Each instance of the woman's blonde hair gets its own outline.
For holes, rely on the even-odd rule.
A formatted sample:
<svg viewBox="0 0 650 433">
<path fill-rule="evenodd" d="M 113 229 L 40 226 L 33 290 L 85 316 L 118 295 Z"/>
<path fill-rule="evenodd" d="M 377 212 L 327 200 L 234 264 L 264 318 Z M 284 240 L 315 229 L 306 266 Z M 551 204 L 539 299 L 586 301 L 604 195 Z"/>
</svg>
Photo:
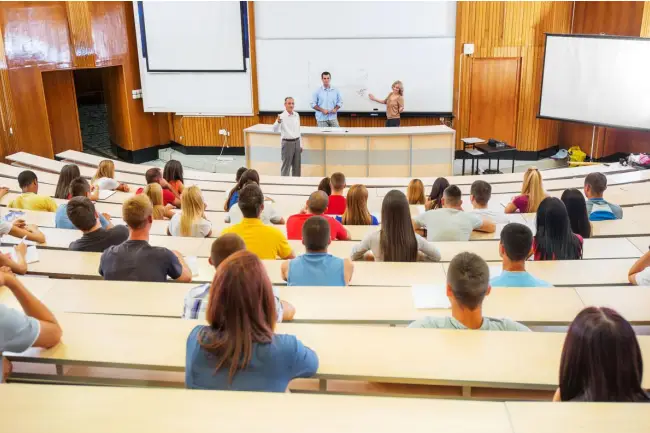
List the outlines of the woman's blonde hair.
<svg viewBox="0 0 650 433">
<path fill-rule="evenodd" d="M 533 166 L 528 168 L 524 175 L 522 186 L 521 194 L 528 196 L 528 206 L 527 213 L 536 212 L 540 204 L 546 195 L 543 187 L 541 174 L 537 168 Z"/>
<path fill-rule="evenodd" d="M 104 177 L 113 179 L 115 176 L 115 168 L 114 164 L 112 160 L 104 160 L 99 163 L 97 171 L 95 175 L 92 180 L 94 182 L 99 179 Z"/>
<path fill-rule="evenodd" d="M 347 200 L 346 209 L 342 217 L 342 223 L 346 225 L 372 225 L 372 218 L 367 206 L 368 194 L 367 188 L 363 185 L 359 184 L 354 184 L 349 190 L 347 194 Z"/>
<path fill-rule="evenodd" d="M 157 183 L 150 183 L 144 188 L 143 193 L 151 200 L 153 207 L 153 220 L 163 220 L 165 215 L 165 209 L 163 203 L 162 187 Z"/>
<path fill-rule="evenodd" d="M 192 228 L 194 223 L 203 217 L 205 208 L 201 191 L 198 186 L 189 186 L 191 187 L 185 188 L 181 196 L 181 207 L 180 230 L 181 236 L 192 236 Z"/>
<path fill-rule="evenodd" d="M 399 86 L 399 92 L 400 96 L 403 96 L 404 90 L 403 84 L 400 80 L 396 80 L 391 86 L 391 88 L 395 86 Z"/>
<path fill-rule="evenodd" d="M 406 196 L 409 204 L 412 205 L 421 205 L 425 204 L 424 185 L 420 179 L 412 179 L 408 185 L 407 192 Z"/>
</svg>

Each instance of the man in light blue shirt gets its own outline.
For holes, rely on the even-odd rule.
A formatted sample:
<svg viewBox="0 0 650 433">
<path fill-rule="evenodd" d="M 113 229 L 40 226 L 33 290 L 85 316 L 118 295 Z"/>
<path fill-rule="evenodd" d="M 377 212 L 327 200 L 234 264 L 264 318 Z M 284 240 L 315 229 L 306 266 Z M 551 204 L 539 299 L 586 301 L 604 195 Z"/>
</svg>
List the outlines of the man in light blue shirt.
<svg viewBox="0 0 650 433">
<path fill-rule="evenodd" d="M 491 279 L 489 284 L 493 287 L 552 287 L 551 283 L 538 279 L 526 271 L 525 266 L 526 261 L 533 253 L 532 249 L 533 237 L 532 233 L 529 227 L 523 224 L 515 223 L 509 223 L 502 229 L 499 248 L 499 252 L 502 259 L 503 270 L 501 274 Z"/>
<path fill-rule="evenodd" d="M 340 127 L 337 118 L 337 112 L 342 106 L 342 99 L 339 91 L 330 86 L 331 76 L 330 72 L 323 72 L 321 75 L 323 85 L 313 93 L 312 97 L 311 106 L 315 111 L 316 118 L 318 127 Z"/>
</svg>

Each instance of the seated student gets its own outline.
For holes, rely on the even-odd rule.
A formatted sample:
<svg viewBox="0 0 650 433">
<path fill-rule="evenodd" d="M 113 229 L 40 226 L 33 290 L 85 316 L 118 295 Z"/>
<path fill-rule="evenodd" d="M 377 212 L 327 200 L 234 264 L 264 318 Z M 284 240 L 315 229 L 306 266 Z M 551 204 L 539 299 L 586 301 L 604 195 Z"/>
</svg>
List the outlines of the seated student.
<svg viewBox="0 0 650 433">
<path fill-rule="evenodd" d="M 533 242 L 534 260 L 575 260 L 582 259 L 583 255 L 583 238 L 579 235 L 573 233 L 571 227 L 566 209 L 564 205 L 560 199 L 553 197 L 547 197 L 542 202 L 537 210 L 536 219 L 536 234 Z"/>
<path fill-rule="evenodd" d="M 170 189 L 179 200 L 184 190 L 184 183 L 183 168 L 181 162 L 177 160 L 172 159 L 167 162 L 164 167 L 163 172 L 163 177 L 166 181 Z"/>
<path fill-rule="evenodd" d="M 424 185 L 420 179 L 413 179 L 409 182 L 406 195 L 408 200 L 409 205 L 425 205 Z"/>
<path fill-rule="evenodd" d="M 322 191 L 326 193 L 329 197 L 330 196 L 332 192 L 330 178 L 328 177 L 324 177 L 326 178 L 321 179 L 317 188 L 318 191 Z"/>
<path fill-rule="evenodd" d="M 281 266 L 282 276 L 289 286 L 348 286 L 353 272 L 353 264 L 350 259 L 343 259 L 333 256 L 327 252 L 328 246 L 331 242 L 329 221 L 323 216 L 312 216 L 303 223 L 302 232 L 302 242 L 307 252 L 292 260 L 283 262 Z"/>
<path fill-rule="evenodd" d="M 175 206 L 171 204 L 164 205 L 163 191 L 166 191 L 157 183 L 149 183 L 141 192 L 151 200 L 153 207 L 153 220 L 170 220 L 176 213 L 172 210 Z"/>
<path fill-rule="evenodd" d="M 32 347 L 48 349 L 57 345 L 61 341 L 62 330 L 55 317 L 46 306 L 23 285 L 21 281 L 12 274 L 7 268 L 3 267 L 0 271 L 0 286 L 5 286 L 10 290 L 20 305 L 23 311 L 16 310 L 0 303 L 0 355 L 3 351 L 20 353 Z M 7 374 L 12 370 L 8 360 L 3 358 L 4 370 Z"/>
<path fill-rule="evenodd" d="M 491 288 L 489 282 L 489 269 L 487 263 L 478 255 L 468 252 L 464 252 L 455 256 L 450 263 L 447 272 L 446 294 L 450 301 L 452 317 L 425 317 L 410 324 L 408 328 L 437 328 L 506 331 L 531 331 L 525 326 L 507 318 L 497 319 L 483 316 L 482 309 L 484 298 L 490 294 Z"/>
<path fill-rule="evenodd" d="M 69 247 L 70 251 L 102 252 L 107 248 L 114 245 L 118 245 L 125 241 L 129 238 L 129 231 L 127 227 L 123 225 L 119 225 L 106 229 L 102 228 L 99 217 L 92 202 L 86 197 L 74 197 L 68 202 L 66 211 L 69 219 L 75 227 L 83 232 L 82 237 L 70 243 Z"/>
<path fill-rule="evenodd" d="M 16 219 L 10 222 L 0 218 L 0 237 L 7 234 L 18 238 L 24 238 L 39 243 L 47 242 L 45 236 L 36 225 L 27 225 L 24 219 Z M 8 192 L 8 188 L 4 187 L 0 187 L 0 198 L 4 196 Z"/>
<path fill-rule="evenodd" d="M 445 177 L 440 177 L 435 180 L 430 193 L 426 200 L 425 207 L 426 210 L 431 210 L 435 209 L 442 208 L 442 201 L 444 190 L 451 185 Z"/>
<path fill-rule="evenodd" d="M 500 275 L 491 279 L 489 284 L 493 287 L 553 287 L 550 283 L 536 278 L 526 271 L 525 265 L 526 261 L 533 253 L 532 245 L 533 241 L 533 236 L 529 227 L 523 224 L 515 223 L 509 223 L 502 229 L 500 237 L 499 253 L 502 258 L 502 265 L 503 269 Z"/>
<path fill-rule="evenodd" d="M 368 233 L 360 243 L 354 246 L 351 252 L 351 260 L 368 260 L 394 262 L 437 261 L 441 259 L 440 253 L 436 247 L 414 232 L 411 217 L 409 205 L 405 195 L 401 191 L 392 190 L 383 198 L 381 215 L 382 219 L 380 230 Z"/>
<path fill-rule="evenodd" d="M 191 289 L 185 296 L 183 318 L 188 319 L 204 319 L 209 299 L 210 283 L 206 283 Z M 231 255 L 240 250 L 245 250 L 245 245 L 242 239 L 238 236 L 234 234 L 227 234 L 218 238 L 212 243 L 211 254 L 208 261 L 216 270 L 223 261 Z M 275 305 L 278 322 L 287 321 L 291 321 L 295 314 L 295 308 L 288 302 L 281 300 L 275 295 Z"/>
<path fill-rule="evenodd" d="M 242 221 L 243 217 L 241 210 L 237 205 L 240 190 L 247 184 L 252 183 L 259 186 L 260 184 L 258 171 L 251 169 L 243 173 L 237 186 L 231 190 L 229 197 L 226 201 L 225 207 L 228 206 L 228 214 L 225 219 L 226 223 L 236 224 Z M 260 218 L 264 224 L 270 225 L 271 224 L 281 225 L 285 224 L 284 218 L 277 212 L 272 204 L 273 200 L 265 196 L 265 205 Z"/>
<path fill-rule="evenodd" d="M 118 245 L 107 248 L 103 253 L 100 260 L 99 273 L 107 280 L 143 281 L 152 282 L 166 282 L 168 276 L 178 282 L 191 282 L 192 273 L 179 252 L 160 247 L 154 247 L 149 244 L 149 235 L 153 221 L 152 214 L 153 210 L 151 202 L 145 195 L 136 195 L 123 202 L 123 218 L 128 226 L 130 235 L 126 241 Z"/>
<path fill-rule="evenodd" d="M 249 170 L 245 167 L 240 167 L 236 173 L 236 182 L 234 187 L 230 191 L 226 200 L 224 204 L 224 211 L 228 212 L 233 205 L 237 203 L 239 190 L 250 180 L 256 179 L 258 181 L 255 183 L 259 184 L 259 173 L 255 170 L 251 169 L 251 173 L 248 174 L 244 182 L 241 181 L 242 176 Z"/>
<path fill-rule="evenodd" d="M 8 203 L 7 207 L 21 209 L 36 211 L 55 212 L 57 209 L 57 203 L 50 197 L 38 194 L 38 180 L 36 175 L 33 171 L 25 170 L 19 174 L 17 179 L 22 192 L 23 193 Z"/>
<path fill-rule="evenodd" d="M 346 180 L 344 174 L 339 172 L 331 174 L 330 181 L 332 193 L 329 196 L 328 208 L 327 209 L 329 215 L 342 215 L 346 209 L 346 199 L 343 193 L 346 186 Z"/>
<path fill-rule="evenodd" d="M 81 177 L 80 171 L 78 166 L 74 164 L 67 164 L 61 169 L 55 191 L 54 198 L 67 200 L 71 198 L 70 193 L 70 185 L 74 179 Z M 89 196 L 90 200 L 95 201 L 99 199 L 99 189 L 95 189 Z"/>
<path fill-rule="evenodd" d="M 198 186 L 190 186 L 185 189 L 181 197 L 181 211 L 174 214 L 171 219 L 166 234 L 174 236 L 197 237 L 209 237 L 212 233 L 212 224 L 205 216 L 205 204 L 200 190 Z"/>
<path fill-rule="evenodd" d="M 607 202 L 602 196 L 607 188 L 607 178 L 603 173 L 589 173 L 585 178 L 584 183 L 584 190 L 587 201 L 586 205 L 590 221 L 598 221 L 619 219 L 623 219 L 623 211 L 621 207 L 615 204 Z"/>
<path fill-rule="evenodd" d="M 513 198 L 513 200 L 505 207 L 504 212 L 507 213 L 531 213 L 536 212 L 541 202 L 546 196 L 542 182 L 542 177 L 539 171 L 536 167 L 529 167 L 524 175 L 521 192 L 521 194 Z"/>
<path fill-rule="evenodd" d="M 306 220 L 315 215 L 323 215 L 328 206 L 328 197 L 323 191 L 316 191 L 310 195 L 307 205 L 307 209 L 308 213 L 303 213 L 295 214 L 289 217 L 286 224 L 287 234 L 287 238 L 293 240 L 298 240 L 302 239 L 302 227 Z M 330 226 L 330 235 L 332 240 L 349 240 L 351 235 L 343 226 L 340 222 L 333 218 L 328 216 L 324 216 Z"/>
<path fill-rule="evenodd" d="M 285 259 L 294 258 L 295 256 L 285 236 L 281 231 L 274 227 L 266 225 L 260 220 L 260 216 L 264 208 L 264 197 L 261 190 L 257 184 L 248 184 L 242 188 L 239 194 L 238 206 L 240 207 L 244 218 L 240 223 L 232 225 L 222 231 L 222 234 L 233 233 L 239 235 L 245 242 L 247 250 L 252 252 L 260 257 L 260 259 Z"/>
<path fill-rule="evenodd" d="M 351 186 L 348 192 L 346 202 L 346 209 L 342 216 L 336 216 L 335 219 L 345 225 L 378 225 L 379 223 L 376 217 L 369 213 L 367 204 L 368 200 L 368 190 L 364 185 L 359 184 Z"/>
<path fill-rule="evenodd" d="M 274 330 L 277 319 L 274 294 L 271 282 L 261 261 L 250 251 L 238 251 L 227 258 L 219 267 L 211 286 L 206 314 L 207 325 L 196 326 L 188 336 L 186 347 L 185 383 L 187 388 L 198 389 L 279 392 L 286 392 L 290 380 L 314 376 L 318 368 L 318 358 L 315 352 L 304 345 L 293 335 L 275 334 Z"/>
<path fill-rule="evenodd" d="M 114 190 L 126 192 L 131 191 L 128 185 L 114 180 L 115 174 L 115 168 L 113 160 L 102 160 L 98 166 L 97 172 L 92 179 L 91 183 L 100 190 Z"/>
<path fill-rule="evenodd" d="M 650 286 L 650 251 L 647 252 L 633 264 L 628 273 L 628 279 L 631 284 L 641 286 Z"/>
<path fill-rule="evenodd" d="M 91 194 L 90 191 L 90 185 L 87 180 L 82 177 L 76 177 L 70 184 L 69 198 L 80 197 L 86 197 L 90 199 Z M 65 229 L 76 229 L 76 228 L 67 216 L 67 203 L 61 205 L 56 209 L 55 218 L 55 227 Z M 113 227 L 110 215 L 104 213 L 99 215 L 99 220 L 102 228 L 107 229 Z"/>
<path fill-rule="evenodd" d="M 482 180 L 478 180 L 473 182 L 470 189 L 470 201 L 473 207 L 472 213 L 488 218 L 498 224 L 507 224 L 510 222 L 503 212 L 498 212 L 488 209 L 488 203 L 491 197 L 491 193 L 492 189 L 490 184 L 487 182 Z"/>
<path fill-rule="evenodd" d="M 442 208 L 431 210 L 420 214 L 413 220 L 414 226 L 418 229 L 427 229 L 427 241 L 468 241 L 473 230 L 491 233 L 495 231 L 496 227 L 494 222 L 473 213 L 463 211 L 462 206 L 462 195 L 459 187 L 455 185 L 451 185 L 444 192 L 442 202 Z"/>
<path fill-rule="evenodd" d="M 565 190 L 562 194 L 561 199 L 565 206 L 568 214 L 572 231 L 576 234 L 584 238 L 591 238 L 592 227 L 590 222 L 585 200 L 583 194 L 578 190 L 574 188 L 570 188 Z"/>
<path fill-rule="evenodd" d="M 650 402 L 650 397 L 644 390 L 642 385 L 643 369 L 642 353 L 634 330 L 628 321 L 612 309 L 604 307 L 587 307 L 578 314 L 568 329 L 561 356 L 559 375 L 559 386 L 554 397 L 553 401 L 604 402 Z"/>
<path fill-rule="evenodd" d="M 151 168 L 146 171 L 145 175 L 146 183 L 147 185 L 154 184 L 158 184 L 162 187 L 162 192 L 163 206 L 172 205 L 177 208 L 180 208 L 181 205 L 180 196 L 176 196 L 169 186 L 167 182 L 162 176 L 161 170 L 158 168 Z M 136 190 L 136 194 L 139 194 L 143 193 L 145 188 L 141 187 Z"/>
</svg>

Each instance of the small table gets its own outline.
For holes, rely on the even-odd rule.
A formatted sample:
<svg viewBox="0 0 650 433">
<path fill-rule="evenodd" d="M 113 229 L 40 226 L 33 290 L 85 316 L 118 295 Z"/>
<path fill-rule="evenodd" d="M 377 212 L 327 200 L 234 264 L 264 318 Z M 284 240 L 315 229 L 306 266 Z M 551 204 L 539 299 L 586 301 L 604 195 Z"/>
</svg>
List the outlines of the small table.
<svg viewBox="0 0 650 433">
<path fill-rule="evenodd" d="M 491 161 L 492 157 L 496 155 L 497 163 L 497 172 L 499 171 L 500 157 L 502 153 L 512 152 L 512 172 L 514 173 L 515 164 L 516 148 L 512 146 L 507 145 L 502 147 L 494 147 L 487 144 L 478 144 L 474 146 L 478 150 L 484 153 L 488 158 L 489 170 L 491 170 Z"/>
<path fill-rule="evenodd" d="M 483 153 L 477 150 L 474 145 L 487 142 L 483 139 L 474 137 L 469 138 L 462 138 L 463 145 L 462 160 L 463 158 L 462 167 L 462 175 L 465 175 L 465 161 L 468 154 L 471 158 L 472 166 L 471 174 L 479 174 L 474 172 L 474 162 L 477 157 L 482 155 Z M 478 172 L 478 163 L 476 169 Z"/>
</svg>

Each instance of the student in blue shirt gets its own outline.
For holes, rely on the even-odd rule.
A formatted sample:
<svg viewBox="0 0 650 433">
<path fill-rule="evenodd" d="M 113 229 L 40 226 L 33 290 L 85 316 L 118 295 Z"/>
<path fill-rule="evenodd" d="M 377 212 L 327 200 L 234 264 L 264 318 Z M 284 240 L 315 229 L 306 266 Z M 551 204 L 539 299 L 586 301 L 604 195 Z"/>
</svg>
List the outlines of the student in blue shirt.
<svg viewBox="0 0 650 433">
<path fill-rule="evenodd" d="M 318 370 L 318 358 L 315 352 L 302 344 L 295 336 L 275 333 L 276 315 L 275 300 L 271 282 L 261 261 L 255 254 L 245 250 L 234 253 L 221 263 L 213 281 L 206 313 L 207 326 L 199 325 L 192 330 L 187 340 L 186 351 L 186 371 L 185 382 L 187 388 L 198 389 L 285 392 L 290 381 L 295 378 L 312 377 Z"/>
<path fill-rule="evenodd" d="M 587 199 L 586 205 L 590 221 L 600 221 L 607 220 L 622 219 L 623 215 L 623 211 L 621 207 L 615 204 L 606 201 L 603 197 L 604 193 L 607 188 L 607 178 L 604 174 L 596 172 L 597 173 L 591 173 L 585 177 L 584 186 L 584 192 Z"/>
<path fill-rule="evenodd" d="M 312 216 L 304 222 L 302 229 L 302 242 L 307 252 L 292 260 L 283 262 L 281 266 L 282 276 L 289 286 L 348 286 L 353 273 L 353 263 L 349 258 L 343 259 L 333 256 L 326 251 L 331 241 L 329 222 L 323 216 Z"/>
<path fill-rule="evenodd" d="M 539 279 L 533 276 L 526 271 L 525 266 L 526 261 L 533 253 L 532 245 L 533 243 L 533 237 L 532 232 L 529 227 L 523 224 L 515 223 L 509 223 L 502 229 L 499 248 L 499 252 L 503 262 L 502 264 L 503 270 L 501 274 L 491 279 L 490 284 L 493 287 L 553 287 L 547 282 Z"/>
<path fill-rule="evenodd" d="M 86 179 L 82 177 L 77 177 L 70 182 L 69 190 L 70 194 L 70 199 L 76 197 L 87 197 L 92 200 L 90 189 L 90 185 Z M 59 205 L 55 214 L 55 227 L 57 228 L 77 230 L 77 228 L 70 220 L 67 214 L 67 203 Z M 104 213 L 99 215 L 99 221 L 103 229 L 109 229 L 113 228 L 113 225 L 108 214 Z"/>
<path fill-rule="evenodd" d="M 330 87 L 331 75 L 329 72 L 325 71 L 321 75 L 323 85 L 313 93 L 312 97 L 311 106 L 316 112 L 315 114 L 318 127 L 322 128 L 327 127 L 340 127 L 337 118 L 337 112 L 342 106 L 342 99 L 339 91 L 337 89 Z"/>
</svg>

